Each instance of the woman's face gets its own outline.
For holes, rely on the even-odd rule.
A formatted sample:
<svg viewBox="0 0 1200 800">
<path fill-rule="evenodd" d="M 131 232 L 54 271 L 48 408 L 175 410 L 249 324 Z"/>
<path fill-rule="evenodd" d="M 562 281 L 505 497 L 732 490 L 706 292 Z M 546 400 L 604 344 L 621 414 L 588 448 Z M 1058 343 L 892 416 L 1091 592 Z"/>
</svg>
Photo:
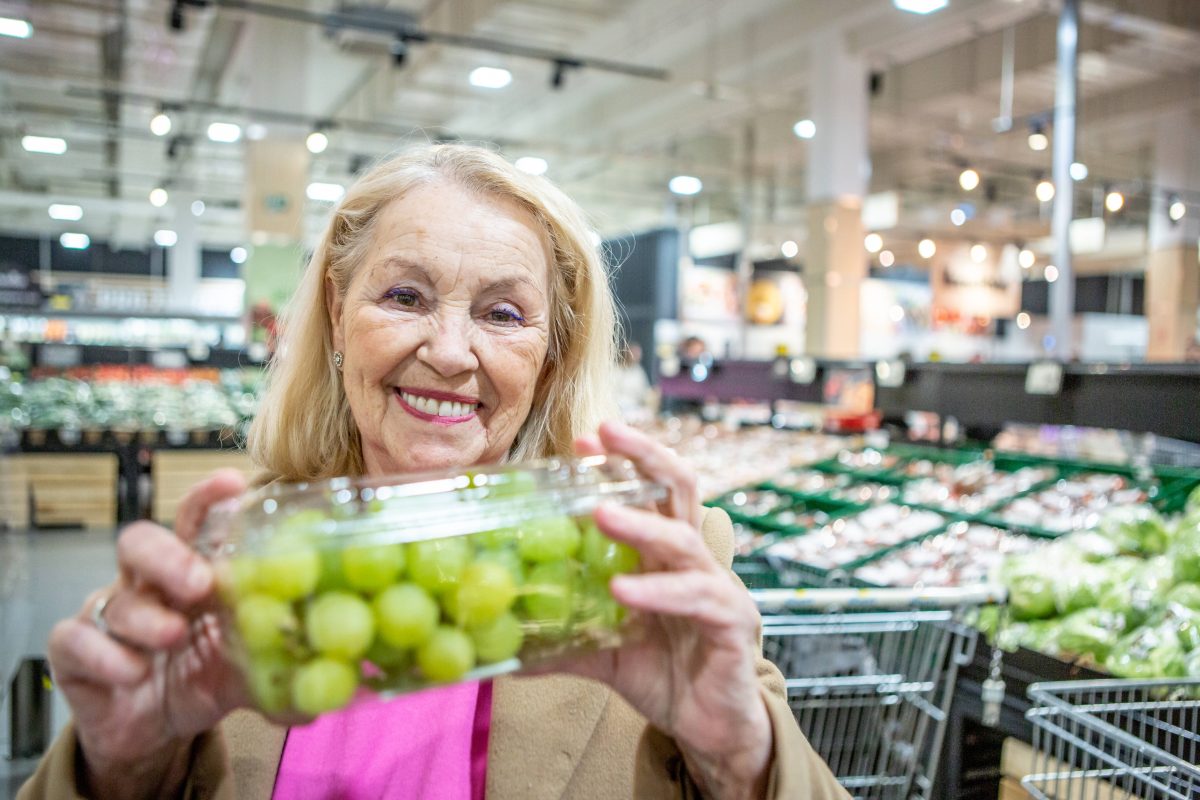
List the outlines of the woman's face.
<svg viewBox="0 0 1200 800">
<path fill-rule="evenodd" d="M 340 301 L 327 282 L 335 349 L 343 352 L 343 384 L 360 434 L 366 474 L 381 474 L 499 462 L 505 457 L 529 412 L 547 352 L 549 337 L 549 284 L 552 259 L 549 238 L 530 213 L 510 200 L 474 194 L 448 182 L 438 182 L 415 189 L 381 209 L 372 246 Z"/>
</svg>

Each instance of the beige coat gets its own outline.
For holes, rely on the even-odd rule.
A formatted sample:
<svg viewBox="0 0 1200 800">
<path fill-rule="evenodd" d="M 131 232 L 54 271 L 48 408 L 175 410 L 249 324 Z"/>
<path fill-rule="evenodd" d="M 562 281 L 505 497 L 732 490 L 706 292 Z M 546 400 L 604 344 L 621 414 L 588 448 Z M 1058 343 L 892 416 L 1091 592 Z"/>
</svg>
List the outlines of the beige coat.
<svg viewBox="0 0 1200 800">
<path fill-rule="evenodd" d="M 699 797 L 673 741 L 653 728 L 619 696 L 599 683 L 565 675 L 530 678 L 501 677 L 495 681 L 487 769 L 487 798 L 494 800 L 683 798 Z M 184 798 L 223 800 L 270 800 L 287 732 L 249 711 L 237 711 L 197 741 Z M 787 704 L 782 676 L 770 662 L 760 658 L 758 665 L 761 688 L 772 721 L 775 749 L 767 797 L 824 800 L 849 797 L 802 735 Z M 80 798 L 75 781 L 78 748 L 72 727 L 68 726 L 18 795 L 18 800 Z M 708 511 L 702 528 L 708 547 L 727 566 L 732 560 L 732 526 L 723 511 Z"/>
</svg>

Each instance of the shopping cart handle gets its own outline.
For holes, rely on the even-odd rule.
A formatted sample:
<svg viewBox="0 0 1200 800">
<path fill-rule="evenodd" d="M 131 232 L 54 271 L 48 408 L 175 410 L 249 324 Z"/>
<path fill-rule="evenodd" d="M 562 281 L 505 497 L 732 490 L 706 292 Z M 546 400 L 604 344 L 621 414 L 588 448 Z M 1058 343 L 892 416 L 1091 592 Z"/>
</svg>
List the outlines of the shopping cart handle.
<svg viewBox="0 0 1200 800">
<path fill-rule="evenodd" d="M 815 589 L 763 589 L 750 592 L 761 611 L 785 610 L 879 609 L 950 608 L 1004 603 L 1007 595 L 1006 588 L 997 584 L 979 584 L 966 587 L 893 588 L 871 589 L 843 588 Z"/>
</svg>

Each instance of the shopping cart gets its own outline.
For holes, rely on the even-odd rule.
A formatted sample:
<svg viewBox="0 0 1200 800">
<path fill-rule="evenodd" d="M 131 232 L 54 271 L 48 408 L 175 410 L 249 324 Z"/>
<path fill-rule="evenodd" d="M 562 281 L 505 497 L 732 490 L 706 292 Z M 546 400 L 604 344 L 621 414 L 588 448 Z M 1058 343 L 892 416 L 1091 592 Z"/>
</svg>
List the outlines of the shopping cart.
<svg viewBox="0 0 1200 800">
<path fill-rule="evenodd" d="M 818 589 L 772 589 L 751 591 L 763 615 L 763 651 L 785 675 L 789 703 L 804 733 L 852 796 L 872 800 L 929 798 L 933 787 L 957 669 L 972 659 L 977 633 L 963 621 L 966 614 L 980 605 L 1001 600 L 1004 590 L 989 585 L 963 589 L 898 590 Z"/>
<path fill-rule="evenodd" d="M 1026 714 L 1033 726 L 1034 760 L 1031 773 L 1021 782 L 1034 797 L 1048 800 L 1124 800 L 1131 798 L 1190 800 L 1200 797 L 1200 679 L 1143 680 L 1104 680 L 1033 684 L 1028 693 L 1035 706 Z"/>
</svg>

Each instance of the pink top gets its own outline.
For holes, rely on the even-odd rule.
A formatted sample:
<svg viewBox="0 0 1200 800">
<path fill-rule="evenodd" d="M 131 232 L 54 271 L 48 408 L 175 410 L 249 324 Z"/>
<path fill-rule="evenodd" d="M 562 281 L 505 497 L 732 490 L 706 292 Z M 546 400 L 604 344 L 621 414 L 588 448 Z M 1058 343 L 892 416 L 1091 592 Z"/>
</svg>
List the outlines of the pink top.
<svg viewBox="0 0 1200 800">
<path fill-rule="evenodd" d="M 273 800 L 375 800 L 382 797 L 418 800 L 484 800 L 488 738 L 491 718 L 492 684 L 487 681 L 480 683 L 464 683 L 384 701 L 373 698 L 360 700 L 346 710 L 325 715 L 307 725 L 289 729 L 273 793 Z"/>
</svg>

